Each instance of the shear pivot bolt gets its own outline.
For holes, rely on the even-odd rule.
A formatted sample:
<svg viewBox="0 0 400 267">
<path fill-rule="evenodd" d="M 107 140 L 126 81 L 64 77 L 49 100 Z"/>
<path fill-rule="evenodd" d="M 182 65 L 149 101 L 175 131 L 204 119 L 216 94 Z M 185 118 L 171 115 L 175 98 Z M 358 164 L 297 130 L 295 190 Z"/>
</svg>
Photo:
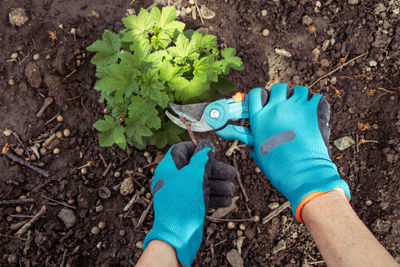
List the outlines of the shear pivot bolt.
<svg viewBox="0 0 400 267">
<path fill-rule="evenodd" d="M 218 118 L 220 114 L 218 110 L 214 109 L 212 111 L 211 109 L 210 116 L 211 118 L 216 119 Z"/>
</svg>

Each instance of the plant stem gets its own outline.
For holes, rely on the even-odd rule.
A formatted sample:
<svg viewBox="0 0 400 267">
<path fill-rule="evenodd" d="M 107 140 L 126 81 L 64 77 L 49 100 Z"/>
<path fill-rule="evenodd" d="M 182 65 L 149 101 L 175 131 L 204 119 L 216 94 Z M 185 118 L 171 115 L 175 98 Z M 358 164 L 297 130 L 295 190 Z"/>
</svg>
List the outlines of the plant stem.
<svg viewBox="0 0 400 267">
<path fill-rule="evenodd" d="M 198 146 L 198 143 L 194 136 L 194 135 L 190 127 L 190 122 L 188 122 L 185 118 L 181 117 L 180 116 L 180 120 L 184 123 L 186 127 L 188 132 L 191 139 L 191 140 L 195 146 Z"/>
</svg>

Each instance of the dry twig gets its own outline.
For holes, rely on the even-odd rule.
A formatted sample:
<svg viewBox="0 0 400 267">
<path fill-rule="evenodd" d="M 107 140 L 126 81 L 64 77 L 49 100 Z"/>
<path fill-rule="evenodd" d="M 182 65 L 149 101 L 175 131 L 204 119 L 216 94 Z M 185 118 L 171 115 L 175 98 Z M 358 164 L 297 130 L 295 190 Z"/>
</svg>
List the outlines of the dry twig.
<svg viewBox="0 0 400 267">
<path fill-rule="evenodd" d="M 34 217 L 30 220 L 18 230 L 14 235 L 20 237 L 22 235 L 42 216 L 46 213 L 46 209 L 47 210 L 45 205 L 44 204 L 38 213 L 34 215 Z"/>
<path fill-rule="evenodd" d="M 138 192 L 133 195 L 133 196 L 123 209 L 124 212 L 125 210 L 125 212 L 129 210 L 136 201 L 137 198 L 141 196 L 140 195 L 144 193 L 145 189 L 143 186 Z"/>
<path fill-rule="evenodd" d="M 44 104 L 42 106 L 38 112 L 36 116 L 39 118 L 39 117 L 43 115 L 43 114 L 49 105 L 50 106 L 54 101 L 55 100 L 51 97 L 47 97 L 45 100 Z"/>
<path fill-rule="evenodd" d="M 233 163 L 236 170 L 236 177 L 241 190 L 243 195 L 245 199 L 245 202 L 248 202 L 249 200 L 249 199 L 243 184 L 240 173 L 239 173 L 237 164 L 236 160 L 236 156 L 234 154 Z"/>
<path fill-rule="evenodd" d="M 51 175 L 48 172 L 41 169 L 37 167 L 32 165 L 24 160 L 21 159 L 13 154 L 12 154 L 9 152 L 5 153 L 5 155 L 13 161 L 19 163 L 19 164 L 27 167 L 33 170 L 43 176 L 47 178 Z"/>
<path fill-rule="evenodd" d="M 48 200 L 53 202 L 64 206 L 72 209 L 76 209 L 76 207 L 70 205 L 64 202 L 59 201 L 46 196 L 44 194 L 40 192 L 37 192 L 41 195 L 40 196 Z"/>
<path fill-rule="evenodd" d="M 358 59 L 368 54 L 368 52 L 366 52 L 344 63 L 330 72 L 320 77 L 310 85 L 307 87 L 310 89 L 318 82 L 324 78 L 329 76 L 336 72 L 345 66 Z"/>
<path fill-rule="evenodd" d="M 190 127 L 190 122 L 188 122 L 185 118 L 181 117 L 180 116 L 180 120 L 184 123 L 186 127 L 188 132 L 191 139 L 191 140 L 195 146 L 198 146 L 198 143 Z"/>
<path fill-rule="evenodd" d="M 233 222 L 246 222 L 253 221 L 253 219 L 227 219 L 217 218 L 210 216 L 206 216 L 206 220 L 216 223 L 221 222 L 228 222 L 232 221 Z"/>
<path fill-rule="evenodd" d="M 28 199 L 22 199 L 6 200 L 0 200 L 0 205 L 16 205 L 28 203 L 33 203 L 34 201 L 34 199 L 30 198 L 26 198 Z"/>
<path fill-rule="evenodd" d="M 152 199 L 149 204 L 144 211 L 139 219 L 138 223 L 136 227 L 137 229 L 141 226 L 143 222 L 146 218 L 153 207 L 153 199 Z"/>
<path fill-rule="evenodd" d="M 287 201 L 276 209 L 274 210 L 268 215 L 262 219 L 262 224 L 265 224 L 271 220 L 276 216 L 280 214 L 285 209 L 290 207 L 290 205 L 289 201 Z"/>
</svg>

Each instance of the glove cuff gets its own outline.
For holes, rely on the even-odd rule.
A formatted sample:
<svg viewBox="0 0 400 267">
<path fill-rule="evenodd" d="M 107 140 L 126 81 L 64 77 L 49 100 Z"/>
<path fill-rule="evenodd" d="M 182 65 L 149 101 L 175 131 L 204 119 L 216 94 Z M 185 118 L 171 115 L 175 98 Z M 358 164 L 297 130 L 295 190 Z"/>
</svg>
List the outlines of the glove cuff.
<svg viewBox="0 0 400 267">
<path fill-rule="evenodd" d="M 144 252 L 149 243 L 153 240 L 161 240 L 168 243 L 175 248 L 178 259 L 182 266 L 186 267 L 190 267 L 191 263 L 193 262 L 200 245 L 196 248 L 192 244 L 192 242 L 184 242 L 178 237 L 172 233 L 165 231 L 158 231 L 153 229 L 152 231 L 147 234 L 144 240 L 143 249 Z M 199 243 L 200 244 L 201 240 L 201 238 Z"/>
</svg>

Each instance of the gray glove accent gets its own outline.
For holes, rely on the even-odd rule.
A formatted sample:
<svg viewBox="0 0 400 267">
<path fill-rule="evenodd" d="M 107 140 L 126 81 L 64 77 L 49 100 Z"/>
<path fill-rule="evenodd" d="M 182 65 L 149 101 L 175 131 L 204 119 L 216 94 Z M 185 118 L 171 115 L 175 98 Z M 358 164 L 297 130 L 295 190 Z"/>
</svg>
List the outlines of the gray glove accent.
<svg viewBox="0 0 400 267">
<path fill-rule="evenodd" d="M 331 156 L 331 152 L 329 142 L 329 140 L 331 132 L 329 127 L 330 111 L 330 105 L 324 96 L 323 96 L 318 104 L 317 111 L 318 122 L 320 131 L 324 142 L 328 150 L 329 156 Z"/>
<path fill-rule="evenodd" d="M 295 132 L 291 130 L 287 130 L 276 134 L 270 137 L 263 142 L 260 146 L 260 151 L 262 155 L 266 156 L 271 150 L 280 145 L 292 141 L 296 138 L 296 134 Z"/>
</svg>

